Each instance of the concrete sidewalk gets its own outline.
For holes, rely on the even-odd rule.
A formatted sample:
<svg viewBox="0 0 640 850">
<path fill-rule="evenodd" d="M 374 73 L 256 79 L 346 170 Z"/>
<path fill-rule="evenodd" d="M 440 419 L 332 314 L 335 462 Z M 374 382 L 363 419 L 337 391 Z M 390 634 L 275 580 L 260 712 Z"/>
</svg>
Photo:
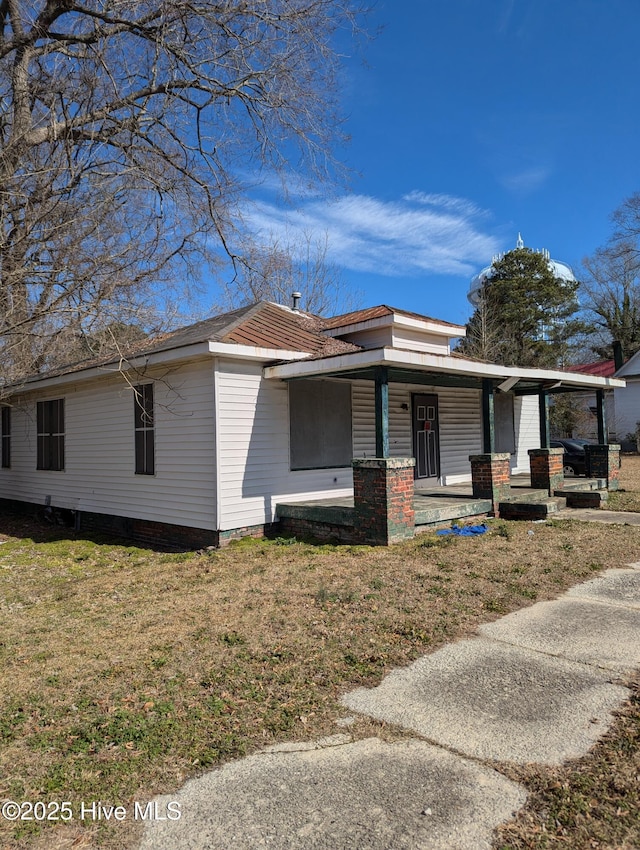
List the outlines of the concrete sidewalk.
<svg viewBox="0 0 640 850">
<path fill-rule="evenodd" d="M 624 569 L 612 570 L 570 590 L 556 601 L 539 603 L 481 627 L 477 637 L 451 644 L 387 675 L 377 688 L 352 691 L 341 700 L 350 710 L 405 727 L 417 736 L 391 744 L 375 738 L 353 742 L 344 732 L 322 741 L 274 747 L 188 782 L 177 795 L 159 799 L 162 806 L 170 799 L 181 802 L 181 820 L 148 823 L 139 850 L 228 850 L 252 850 L 264 847 L 286 850 L 473 850 L 490 847 L 493 829 L 524 804 L 526 791 L 491 768 L 492 760 L 554 764 L 582 755 L 608 729 L 613 711 L 629 693 L 619 680 L 640 666 L 640 563 Z"/>
<path fill-rule="evenodd" d="M 636 526 L 640 525 L 640 513 L 636 512 L 612 511 L 612 510 L 588 508 L 565 508 L 554 514 L 554 519 L 567 519 L 581 521 L 597 522 L 607 524 L 631 525 Z"/>
</svg>

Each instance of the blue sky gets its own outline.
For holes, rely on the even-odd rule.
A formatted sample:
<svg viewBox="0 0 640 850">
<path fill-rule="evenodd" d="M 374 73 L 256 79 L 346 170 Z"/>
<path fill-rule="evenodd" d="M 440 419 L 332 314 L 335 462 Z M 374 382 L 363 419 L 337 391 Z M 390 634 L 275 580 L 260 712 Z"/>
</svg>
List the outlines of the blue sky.
<svg viewBox="0 0 640 850">
<path fill-rule="evenodd" d="M 253 225 L 264 233 L 293 234 L 297 229 L 328 236 L 329 258 L 340 267 L 347 285 L 362 292 L 363 305 L 385 303 L 463 324 L 472 312 L 466 298 L 470 277 L 490 262 L 494 253 L 514 248 L 519 230 L 529 248 L 548 248 L 553 258 L 571 264 L 579 278 L 580 261 L 604 242 L 611 231 L 610 214 L 627 196 L 640 189 L 640 49 L 640 2 L 631 0 L 378 0 L 369 22 L 370 29 L 382 27 L 380 34 L 347 57 L 341 82 L 350 143 L 341 155 L 353 173 L 350 190 L 330 198 L 301 194 L 293 208 L 286 208 L 265 188 L 252 212 Z"/>
</svg>

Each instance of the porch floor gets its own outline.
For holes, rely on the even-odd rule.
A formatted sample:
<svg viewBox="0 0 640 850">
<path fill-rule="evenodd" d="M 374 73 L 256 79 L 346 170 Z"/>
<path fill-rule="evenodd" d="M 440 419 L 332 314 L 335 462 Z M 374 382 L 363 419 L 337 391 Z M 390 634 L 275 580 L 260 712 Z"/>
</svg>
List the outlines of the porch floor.
<svg viewBox="0 0 640 850">
<path fill-rule="evenodd" d="M 431 525 L 461 518 L 488 513 L 493 507 L 490 499 L 478 499 L 473 496 L 471 481 L 459 484 L 433 487 L 419 490 L 414 495 L 415 525 Z M 323 499 L 278 503 L 276 510 L 277 518 L 288 518 L 339 526 L 354 526 L 354 501 L 352 496 L 332 497 Z M 511 480 L 511 497 L 509 501 L 520 502 L 534 502 L 549 499 L 547 491 L 531 488 L 530 475 L 514 475 Z M 566 479 L 565 489 L 594 490 L 604 483 L 596 480 L 575 477 Z"/>
</svg>

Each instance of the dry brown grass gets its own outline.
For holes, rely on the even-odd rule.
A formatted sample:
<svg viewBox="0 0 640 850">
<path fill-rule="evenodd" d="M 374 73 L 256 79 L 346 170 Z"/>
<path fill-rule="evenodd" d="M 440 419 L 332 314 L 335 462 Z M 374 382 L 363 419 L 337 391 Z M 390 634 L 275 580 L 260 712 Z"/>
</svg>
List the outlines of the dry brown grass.
<svg viewBox="0 0 640 850">
<path fill-rule="evenodd" d="M 640 559 L 640 528 L 571 523 L 540 524 L 492 522 L 490 533 L 478 538 L 441 538 L 431 534 L 389 549 L 319 546 L 287 541 L 241 543 L 221 552 L 174 554 L 78 539 L 66 532 L 4 517 L 0 527 L 0 604 L 3 628 L 0 644 L 0 799 L 57 801 L 100 801 L 126 804 L 177 788 L 188 775 L 277 741 L 304 740 L 336 731 L 335 721 L 342 713 L 336 698 L 351 687 L 378 682 L 385 672 L 445 643 L 468 635 L 480 623 L 558 593 L 600 570 Z M 135 838 L 131 823 L 101 826 L 75 821 L 69 825 L 48 826 L 0 824 L 0 847 L 89 846 L 122 847 Z M 372 722 L 361 721 L 354 734 L 371 735 Z"/>
<path fill-rule="evenodd" d="M 620 487 L 619 491 L 610 493 L 609 500 L 607 507 L 612 510 L 623 511 L 640 512 L 640 457 L 637 455 L 623 455 L 621 464 Z"/>
</svg>

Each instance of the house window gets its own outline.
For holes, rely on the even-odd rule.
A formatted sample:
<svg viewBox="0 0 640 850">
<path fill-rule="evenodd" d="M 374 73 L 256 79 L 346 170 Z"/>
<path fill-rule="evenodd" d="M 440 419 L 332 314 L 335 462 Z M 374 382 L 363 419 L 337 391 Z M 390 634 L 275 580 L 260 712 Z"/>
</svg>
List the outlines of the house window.
<svg viewBox="0 0 640 850">
<path fill-rule="evenodd" d="M 290 428 L 290 464 L 292 470 L 344 467 L 350 466 L 352 457 L 352 432 L 351 387 L 349 383 L 321 380 L 302 380 L 291 382 L 289 386 Z"/>
<path fill-rule="evenodd" d="M 57 399 L 37 403 L 37 470 L 64 470 L 65 459 L 64 454 L 65 442 L 64 399 Z"/>
<path fill-rule="evenodd" d="M 11 408 L 4 405 L 1 409 L 1 464 L 2 468 L 10 468 L 11 464 Z"/>
<path fill-rule="evenodd" d="M 153 383 L 134 386 L 134 418 L 135 440 L 135 474 L 153 475 L 155 471 L 154 426 L 154 412 Z"/>
</svg>

